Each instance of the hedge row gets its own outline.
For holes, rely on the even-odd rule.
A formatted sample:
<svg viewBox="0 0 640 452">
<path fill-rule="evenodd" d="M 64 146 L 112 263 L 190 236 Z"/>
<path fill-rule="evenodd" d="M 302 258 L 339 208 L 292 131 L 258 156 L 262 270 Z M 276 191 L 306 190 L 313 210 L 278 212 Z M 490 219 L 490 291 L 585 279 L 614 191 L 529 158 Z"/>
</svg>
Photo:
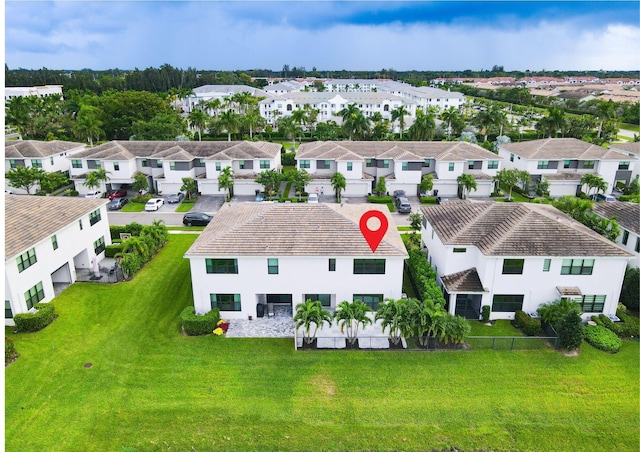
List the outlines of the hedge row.
<svg viewBox="0 0 640 452">
<path fill-rule="evenodd" d="M 517 310 L 515 313 L 515 317 L 513 323 L 515 327 L 519 328 L 522 332 L 528 336 L 536 336 L 541 334 L 542 330 L 541 321 L 533 318 L 528 314 L 521 310 Z"/>
<path fill-rule="evenodd" d="M 420 202 L 423 204 L 436 204 L 437 202 L 437 200 L 435 196 L 421 196 L 420 198 Z"/>
<path fill-rule="evenodd" d="M 14 315 L 14 320 L 16 327 L 16 331 L 21 332 L 33 332 L 41 330 L 51 323 L 55 316 L 55 310 L 52 303 L 38 303 L 33 306 L 37 309 L 35 313 L 22 313 Z"/>
<path fill-rule="evenodd" d="M 110 232 L 112 240 L 120 240 L 120 233 L 128 233 L 134 236 L 139 236 L 145 226 L 141 224 L 135 223 L 137 222 L 133 222 L 127 225 L 110 225 Z"/>
<path fill-rule="evenodd" d="M 442 292 L 436 281 L 436 273 L 428 262 L 426 257 L 420 248 L 415 248 L 409 251 L 408 267 L 415 284 L 418 291 L 418 297 L 423 301 L 427 299 L 431 299 L 435 302 L 444 306 L 445 302 Z"/>
<path fill-rule="evenodd" d="M 584 328 L 585 336 L 585 340 L 594 347 L 607 352 L 615 353 L 619 351 L 622 345 L 622 341 L 615 333 L 601 325 L 588 325 Z"/>
<path fill-rule="evenodd" d="M 639 336 L 638 324 L 632 321 L 630 316 L 623 314 L 622 317 L 623 320 L 626 316 L 628 321 L 614 322 L 603 314 L 596 316 L 592 316 L 592 320 L 598 325 L 605 327 L 614 333 L 619 337 L 624 338 Z"/>
<path fill-rule="evenodd" d="M 107 245 L 105 248 L 105 257 L 109 258 L 113 258 L 117 254 L 122 252 L 122 243 L 117 244 Z"/>
<path fill-rule="evenodd" d="M 370 203 L 379 204 L 389 204 L 389 203 L 393 204 L 393 198 L 390 196 L 374 196 L 372 195 L 368 197 L 368 199 Z"/>
<path fill-rule="evenodd" d="M 197 315 L 193 306 L 188 306 L 181 313 L 181 317 L 183 328 L 186 334 L 192 336 L 210 334 L 216 327 L 219 320 L 220 320 L 219 309 L 214 309 L 203 315 Z"/>
</svg>

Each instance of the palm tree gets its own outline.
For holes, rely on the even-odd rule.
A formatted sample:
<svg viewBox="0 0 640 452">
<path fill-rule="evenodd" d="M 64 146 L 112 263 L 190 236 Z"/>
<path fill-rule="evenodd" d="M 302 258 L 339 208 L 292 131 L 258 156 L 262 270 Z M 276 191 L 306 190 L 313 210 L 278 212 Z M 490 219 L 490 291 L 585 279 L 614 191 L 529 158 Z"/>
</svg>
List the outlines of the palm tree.
<svg viewBox="0 0 640 452">
<path fill-rule="evenodd" d="M 610 100 L 606 102 L 600 102 L 597 107 L 597 111 L 596 115 L 600 120 L 597 137 L 600 139 L 603 128 L 604 122 L 613 118 L 616 116 L 616 110 L 615 103 Z"/>
<path fill-rule="evenodd" d="M 590 194 L 592 189 L 596 189 L 595 193 L 605 192 L 607 188 L 607 182 L 601 177 L 595 174 L 591 173 L 587 173 L 582 176 L 580 183 L 587 186 L 587 194 Z"/>
<path fill-rule="evenodd" d="M 261 116 L 258 107 L 250 107 L 245 114 L 243 118 L 243 124 L 249 128 L 250 135 L 250 139 L 253 139 L 253 134 L 254 130 L 258 131 L 263 129 L 265 124 L 265 119 Z"/>
<path fill-rule="evenodd" d="M 207 119 L 208 119 L 207 115 L 198 109 L 194 109 L 188 116 L 188 120 L 191 127 L 196 129 L 199 137 L 199 141 L 201 141 L 201 133 L 204 128 L 206 128 Z"/>
<path fill-rule="evenodd" d="M 448 109 L 444 110 L 440 115 L 441 120 L 447 123 L 447 138 L 449 139 L 451 138 L 452 128 L 453 124 L 460 119 L 460 115 L 459 110 L 452 106 Z"/>
<path fill-rule="evenodd" d="M 278 127 L 284 137 L 292 139 L 292 150 L 295 151 L 295 139 L 298 131 L 298 127 L 292 117 L 290 116 L 281 118 L 277 121 Z"/>
<path fill-rule="evenodd" d="M 224 130 L 228 133 L 228 141 L 231 141 L 231 133 L 237 133 L 240 126 L 240 116 L 236 113 L 231 110 L 227 110 L 218 117 L 217 124 Z"/>
<path fill-rule="evenodd" d="M 429 141 L 433 139 L 436 129 L 435 116 L 432 110 L 425 113 L 421 108 L 416 111 L 416 117 L 414 122 L 409 129 L 409 135 L 412 140 L 419 141 Z"/>
<path fill-rule="evenodd" d="M 467 321 L 463 317 L 454 315 L 447 312 L 442 316 L 437 319 L 439 333 L 438 334 L 438 340 L 447 344 L 451 343 L 458 344 L 463 342 L 465 337 L 469 334 L 471 327 Z"/>
<path fill-rule="evenodd" d="M 218 177 L 218 188 L 219 190 L 223 189 L 226 190 L 225 199 L 228 201 L 230 198 L 230 194 L 234 184 L 234 178 L 233 171 L 231 166 L 226 166 L 220 173 Z"/>
<path fill-rule="evenodd" d="M 353 346 L 356 342 L 360 325 L 362 325 L 363 331 L 367 324 L 372 324 L 372 320 L 366 314 L 372 310 L 361 300 L 354 300 L 353 302 L 343 301 L 337 305 L 333 318 L 340 326 L 341 333 L 345 333 L 347 338 L 347 344 Z"/>
<path fill-rule="evenodd" d="M 498 131 L 498 135 L 502 135 L 503 129 L 504 127 L 508 126 L 508 120 L 505 113 L 500 109 L 492 104 L 490 107 L 479 112 L 474 121 L 477 126 L 483 131 L 484 141 L 487 141 L 488 134 L 492 131 Z"/>
<path fill-rule="evenodd" d="M 466 199 L 466 195 L 472 190 L 475 191 L 477 190 L 477 184 L 475 180 L 471 174 L 461 174 L 457 179 L 457 183 L 462 189 L 462 199 Z"/>
<path fill-rule="evenodd" d="M 498 182 L 498 187 L 509 187 L 509 199 L 511 199 L 512 191 L 513 187 L 517 184 L 519 180 L 517 170 L 513 169 L 502 169 L 496 173 L 493 179 Z"/>
<path fill-rule="evenodd" d="M 392 121 L 398 121 L 400 130 L 400 139 L 402 140 L 403 136 L 403 132 L 405 127 L 405 122 L 404 117 L 410 114 L 404 105 L 400 105 L 400 106 L 393 110 L 392 109 L 391 115 Z"/>
<path fill-rule="evenodd" d="M 102 183 L 106 183 L 109 178 L 108 174 L 111 174 L 103 168 L 97 168 L 97 169 L 88 173 L 84 182 L 83 185 L 90 189 L 96 189 L 100 188 Z"/>
<path fill-rule="evenodd" d="M 578 303 L 574 302 L 567 298 L 562 298 L 549 303 L 541 304 L 537 310 L 541 321 L 552 326 L 556 327 L 559 321 L 567 314 L 571 311 L 576 311 L 581 314 L 580 306 Z"/>
<path fill-rule="evenodd" d="M 412 299 L 402 299 L 396 300 L 392 299 L 388 299 L 378 306 L 378 310 L 375 315 L 375 321 L 382 320 L 381 325 L 383 333 L 389 327 L 389 339 L 393 345 L 400 345 L 402 337 L 408 337 L 411 333 L 411 313 L 415 311 L 415 306 L 419 301 Z"/>
<path fill-rule="evenodd" d="M 308 299 L 303 303 L 296 305 L 296 312 L 292 319 L 295 323 L 296 329 L 303 328 L 303 342 L 308 345 L 314 343 L 318 329 L 326 322 L 330 328 L 332 321 L 332 315 L 328 310 L 324 310 L 320 301 L 313 301 Z M 311 335 L 311 328 L 313 324 L 315 327 Z"/>
<path fill-rule="evenodd" d="M 442 316 L 444 316 L 446 312 L 442 306 L 430 299 L 426 299 L 421 302 L 416 304 L 411 315 L 411 327 L 412 335 L 418 338 L 419 344 L 423 346 L 427 345 L 429 339 L 437 334 L 439 323 L 438 325 L 437 319 Z"/>
<path fill-rule="evenodd" d="M 337 201 L 340 202 L 341 200 L 341 195 L 342 191 L 346 189 L 346 180 L 343 174 L 339 172 L 337 172 L 332 175 L 331 180 L 331 184 L 336 194 Z"/>
<path fill-rule="evenodd" d="M 104 135 L 104 131 L 100 127 L 104 124 L 97 118 L 98 109 L 95 107 L 83 105 L 77 115 L 76 126 L 75 124 L 74 131 L 79 138 L 85 139 L 86 138 L 92 148 L 93 146 L 93 139 Z"/>
<path fill-rule="evenodd" d="M 364 113 L 354 104 L 349 104 L 337 113 L 342 117 L 342 130 L 349 135 L 349 140 L 356 139 L 362 139 L 370 133 L 370 119 L 364 116 Z"/>
</svg>

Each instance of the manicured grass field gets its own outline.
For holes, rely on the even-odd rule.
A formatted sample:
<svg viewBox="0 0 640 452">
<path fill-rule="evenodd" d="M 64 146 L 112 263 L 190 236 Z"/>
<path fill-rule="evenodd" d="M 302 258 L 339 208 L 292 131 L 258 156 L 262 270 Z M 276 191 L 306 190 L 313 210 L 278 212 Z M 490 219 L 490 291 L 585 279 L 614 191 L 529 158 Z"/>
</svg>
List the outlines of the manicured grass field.
<svg viewBox="0 0 640 452">
<path fill-rule="evenodd" d="M 191 210 L 195 204 L 196 200 L 195 199 L 187 200 L 185 198 L 175 210 L 175 212 L 187 212 Z"/>
<path fill-rule="evenodd" d="M 128 204 L 123 207 L 122 207 L 121 211 L 124 212 L 140 212 L 144 211 L 145 203 L 143 203 L 129 202 Z"/>
<path fill-rule="evenodd" d="M 192 302 L 188 262 L 182 256 L 196 235 L 171 235 L 169 243 L 131 282 L 109 285 L 79 283 L 66 290 L 55 302 L 59 317 L 42 332 L 14 335 L 9 327 L 5 333 L 15 339 L 20 358 L 5 370 L 5 438 L 7 451 L 78 451 L 411 450 L 628 451 L 638 450 L 640 344 L 626 340 L 619 354 L 609 355 L 584 344 L 578 357 L 568 357 L 550 350 L 522 351 L 422 352 L 294 351 L 292 340 L 268 339 L 227 339 L 223 337 L 186 337 L 181 334 L 178 314 Z"/>
</svg>

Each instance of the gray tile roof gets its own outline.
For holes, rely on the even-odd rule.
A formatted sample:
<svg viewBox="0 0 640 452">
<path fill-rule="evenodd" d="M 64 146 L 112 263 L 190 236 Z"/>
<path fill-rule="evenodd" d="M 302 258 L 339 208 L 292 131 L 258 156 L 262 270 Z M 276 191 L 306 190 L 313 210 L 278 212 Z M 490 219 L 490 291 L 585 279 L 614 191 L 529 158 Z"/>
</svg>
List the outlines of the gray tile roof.
<svg viewBox="0 0 640 452">
<path fill-rule="evenodd" d="M 26 195 L 5 195 L 5 260 L 13 257 L 32 247 L 37 243 L 53 235 L 58 231 L 107 203 L 107 199 L 92 199 L 68 197 L 57 197 Z M 105 217 L 102 221 L 108 221 Z"/>
<path fill-rule="evenodd" d="M 501 144 L 500 148 L 529 159 L 546 160 L 562 160 L 566 159 L 593 160 L 613 159 L 614 160 L 628 160 L 629 157 L 614 151 L 574 138 L 548 138 L 537 140 L 514 143 Z"/>
<path fill-rule="evenodd" d="M 615 150 L 620 150 L 632 153 L 636 155 L 636 159 L 640 152 L 640 142 L 629 142 L 627 143 L 618 143 L 610 144 L 610 149 Z"/>
<path fill-rule="evenodd" d="M 281 144 L 266 142 L 235 141 L 119 141 L 112 141 L 73 155 L 73 159 L 129 160 L 137 158 L 163 159 L 179 161 L 190 161 L 197 158 L 205 158 L 211 160 L 220 160 L 274 158 L 278 156 L 282 148 Z"/>
<path fill-rule="evenodd" d="M 640 204 L 627 202 L 616 202 L 610 203 L 598 202 L 593 205 L 594 212 L 606 218 L 616 217 L 616 220 L 620 226 L 636 234 L 640 234 Z"/>
<path fill-rule="evenodd" d="M 442 161 L 496 160 L 503 160 L 499 156 L 475 144 L 461 141 L 449 142 L 431 141 L 417 142 L 373 141 L 317 141 L 319 142 L 305 143 L 301 144 L 296 155 L 296 159 L 333 159 L 332 154 L 337 148 L 346 155 L 358 156 L 359 161 L 365 158 L 387 158 L 391 159 L 421 161 L 426 158 L 430 158 Z M 348 160 L 351 158 L 345 157 L 341 160 Z"/>
<path fill-rule="evenodd" d="M 48 157 L 74 149 L 86 147 L 83 143 L 71 142 L 57 140 L 51 141 L 23 140 L 5 140 L 5 159 L 38 158 Z"/>
<path fill-rule="evenodd" d="M 380 257 L 408 257 L 407 252 L 386 206 L 335 204 L 226 203 L 216 214 L 211 222 L 186 253 L 185 257 L 196 256 L 318 256 L 337 257 L 341 256 Z M 381 210 L 387 217 L 390 226 L 374 254 L 359 229 L 359 220 L 363 213 L 370 210 Z"/>
<path fill-rule="evenodd" d="M 456 273 L 442 276 L 442 282 L 448 292 L 485 292 L 485 290 L 475 267 Z"/>
<path fill-rule="evenodd" d="M 507 203 L 460 201 L 449 201 L 440 205 L 422 207 L 422 211 L 435 230 L 441 241 L 447 245 L 475 245 L 485 256 L 557 256 L 576 257 L 615 256 L 630 257 L 630 253 L 549 205 L 526 203 Z"/>
</svg>

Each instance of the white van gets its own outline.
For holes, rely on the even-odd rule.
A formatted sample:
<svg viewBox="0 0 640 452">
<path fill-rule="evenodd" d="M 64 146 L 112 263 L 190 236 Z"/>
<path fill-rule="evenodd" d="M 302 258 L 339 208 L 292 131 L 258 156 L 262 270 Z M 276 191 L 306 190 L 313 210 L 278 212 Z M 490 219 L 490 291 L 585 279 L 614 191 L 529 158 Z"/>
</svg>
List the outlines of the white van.
<svg viewBox="0 0 640 452">
<path fill-rule="evenodd" d="M 314 193 L 310 193 L 308 196 L 308 203 L 318 203 L 318 195 Z"/>
</svg>

